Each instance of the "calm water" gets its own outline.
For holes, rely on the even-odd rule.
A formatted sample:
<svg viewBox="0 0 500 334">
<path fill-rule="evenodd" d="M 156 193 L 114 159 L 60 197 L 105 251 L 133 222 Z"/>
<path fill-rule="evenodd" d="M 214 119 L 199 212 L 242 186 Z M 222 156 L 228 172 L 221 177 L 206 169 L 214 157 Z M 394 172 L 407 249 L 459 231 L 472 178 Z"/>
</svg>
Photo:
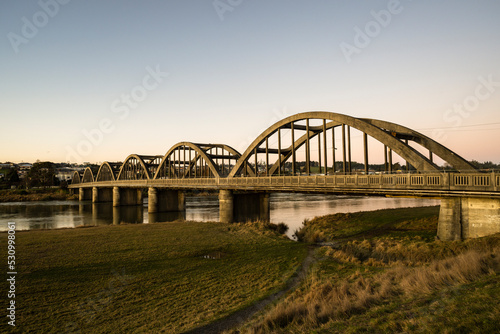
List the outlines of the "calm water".
<svg viewBox="0 0 500 334">
<path fill-rule="evenodd" d="M 0 203 L 0 231 L 7 231 L 7 222 L 15 221 L 17 230 L 65 228 L 72 228 L 83 225 L 90 226 L 107 225 L 124 223 L 151 223 L 181 219 L 200 221 L 218 221 L 219 215 L 218 200 L 217 196 L 186 197 L 186 211 L 182 213 L 170 213 L 148 214 L 146 202 L 143 206 L 136 206 L 113 208 L 111 203 L 103 203 L 93 204 L 89 202 L 66 201 Z M 378 209 L 438 205 L 439 200 L 421 199 L 348 196 L 316 194 L 272 194 L 270 198 L 271 204 L 271 221 L 275 223 L 283 222 L 289 226 L 288 236 L 291 236 L 296 229 L 300 228 L 304 219 L 310 219 L 316 216 L 345 212 L 369 211 Z"/>
</svg>

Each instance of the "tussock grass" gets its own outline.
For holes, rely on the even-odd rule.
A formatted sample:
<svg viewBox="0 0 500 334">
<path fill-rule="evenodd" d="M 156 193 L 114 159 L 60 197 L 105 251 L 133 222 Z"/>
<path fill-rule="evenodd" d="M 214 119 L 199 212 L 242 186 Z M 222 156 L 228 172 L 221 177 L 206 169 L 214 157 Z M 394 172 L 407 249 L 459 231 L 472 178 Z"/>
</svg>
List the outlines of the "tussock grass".
<svg viewBox="0 0 500 334">
<path fill-rule="evenodd" d="M 380 212 L 353 214 L 337 215 L 312 219 L 300 233 L 309 241 L 316 241 L 319 235 L 323 241 L 331 241 L 328 245 L 319 248 L 317 252 L 321 259 L 300 288 L 242 329 L 243 333 L 347 333 L 370 332 L 493 332 L 498 329 L 500 286 L 500 235 L 458 242 L 442 242 L 428 237 L 431 232 L 435 233 L 433 211 L 431 207 L 417 218 L 411 216 L 420 209 L 399 209 Z M 468 309 L 468 304 L 474 305 L 475 313 Z M 360 225 L 367 225 L 352 227 L 353 221 Z M 332 224 L 328 226 L 328 219 L 332 219 Z M 479 302 L 487 300 L 486 304 Z"/>
</svg>

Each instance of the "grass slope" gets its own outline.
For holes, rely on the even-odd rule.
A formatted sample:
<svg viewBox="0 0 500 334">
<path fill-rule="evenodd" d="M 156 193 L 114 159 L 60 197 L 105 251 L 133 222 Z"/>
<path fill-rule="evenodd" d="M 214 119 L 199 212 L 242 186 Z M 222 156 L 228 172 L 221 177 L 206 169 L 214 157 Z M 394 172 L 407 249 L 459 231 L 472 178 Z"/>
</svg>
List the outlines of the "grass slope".
<svg viewBox="0 0 500 334">
<path fill-rule="evenodd" d="M 174 222 L 170 223 L 94 227 L 63 230 L 46 230 L 16 233 L 17 276 L 16 307 L 16 332 L 57 333 L 135 333 L 156 332 L 177 333 L 211 322 L 246 306 L 281 288 L 296 270 L 307 253 L 306 246 L 270 232 L 246 225 L 232 225 L 217 223 Z M 0 249 L 7 249 L 7 233 L 0 234 Z M 5 320 L 0 326 L 2 332 L 7 326 Z"/>
</svg>

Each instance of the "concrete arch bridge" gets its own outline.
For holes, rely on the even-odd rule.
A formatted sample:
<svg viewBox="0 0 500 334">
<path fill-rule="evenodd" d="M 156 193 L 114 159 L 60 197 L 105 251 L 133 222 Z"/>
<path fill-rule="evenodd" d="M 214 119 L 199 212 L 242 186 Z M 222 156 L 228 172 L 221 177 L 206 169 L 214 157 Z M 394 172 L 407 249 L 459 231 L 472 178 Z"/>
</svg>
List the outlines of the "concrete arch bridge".
<svg viewBox="0 0 500 334">
<path fill-rule="evenodd" d="M 477 237 L 500 232 L 500 173 L 478 171 L 465 159 L 436 141 L 410 128 L 386 121 L 354 117 L 330 112 L 304 112 L 280 120 L 262 132 L 242 154 L 230 146 L 223 144 L 177 143 L 163 155 L 150 156 L 131 154 L 121 163 L 104 162 L 95 175 L 89 167 L 81 174 L 75 172 L 70 189 L 79 189 L 80 200 L 105 201 L 113 202 L 114 206 L 142 204 L 143 189 L 148 189 L 148 212 L 184 210 L 184 190 L 219 191 L 220 220 L 224 222 L 243 221 L 249 219 L 269 220 L 269 194 L 273 192 L 290 192 L 423 197 L 440 198 L 441 202 L 438 235 L 443 241 Z M 384 161 L 382 170 L 375 171 L 369 161 L 373 158 Z M 362 160 L 361 168 L 354 163 L 353 156 Z M 446 172 L 438 165 L 438 161 L 448 167 Z"/>
</svg>

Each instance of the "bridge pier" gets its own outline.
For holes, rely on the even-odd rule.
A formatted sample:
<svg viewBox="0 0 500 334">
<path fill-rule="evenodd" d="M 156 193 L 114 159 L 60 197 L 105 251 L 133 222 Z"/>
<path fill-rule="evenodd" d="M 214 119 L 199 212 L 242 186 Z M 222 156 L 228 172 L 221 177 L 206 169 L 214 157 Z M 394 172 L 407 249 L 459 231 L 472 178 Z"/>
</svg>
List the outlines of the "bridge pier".
<svg viewBox="0 0 500 334">
<path fill-rule="evenodd" d="M 270 208 L 269 193 L 234 193 L 230 190 L 220 190 L 219 195 L 219 211 L 220 221 L 224 223 L 254 221 L 270 221 Z"/>
<path fill-rule="evenodd" d="M 113 197 L 113 206 L 118 207 L 118 206 L 133 205 L 142 205 L 143 202 L 142 189 L 132 188 L 127 188 L 113 187 L 112 195 Z"/>
<path fill-rule="evenodd" d="M 104 202 L 112 202 L 113 200 L 113 193 L 111 188 L 103 188 L 93 187 L 92 190 L 92 201 L 93 203 Z"/>
<path fill-rule="evenodd" d="M 185 211 L 185 196 L 184 192 L 176 190 L 167 190 L 150 187 L 148 190 L 148 212 L 151 213 L 161 212 L 180 211 Z"/>
<path fill-rule="evenodd" d="M 92 190 L 88 188 L 84 188 L 82 187 L 80 188 L 79 189 L 79 201 L 92 200 Z"/>
<path fill-rule="evenodd" d="M 463 197 L 458 198 L 443 198 L 441 201 L 437 235 L 439 239 L 447 241 L 481 237 L 494 234 L 500 232 L 500 199 Z"/>
</svg>

